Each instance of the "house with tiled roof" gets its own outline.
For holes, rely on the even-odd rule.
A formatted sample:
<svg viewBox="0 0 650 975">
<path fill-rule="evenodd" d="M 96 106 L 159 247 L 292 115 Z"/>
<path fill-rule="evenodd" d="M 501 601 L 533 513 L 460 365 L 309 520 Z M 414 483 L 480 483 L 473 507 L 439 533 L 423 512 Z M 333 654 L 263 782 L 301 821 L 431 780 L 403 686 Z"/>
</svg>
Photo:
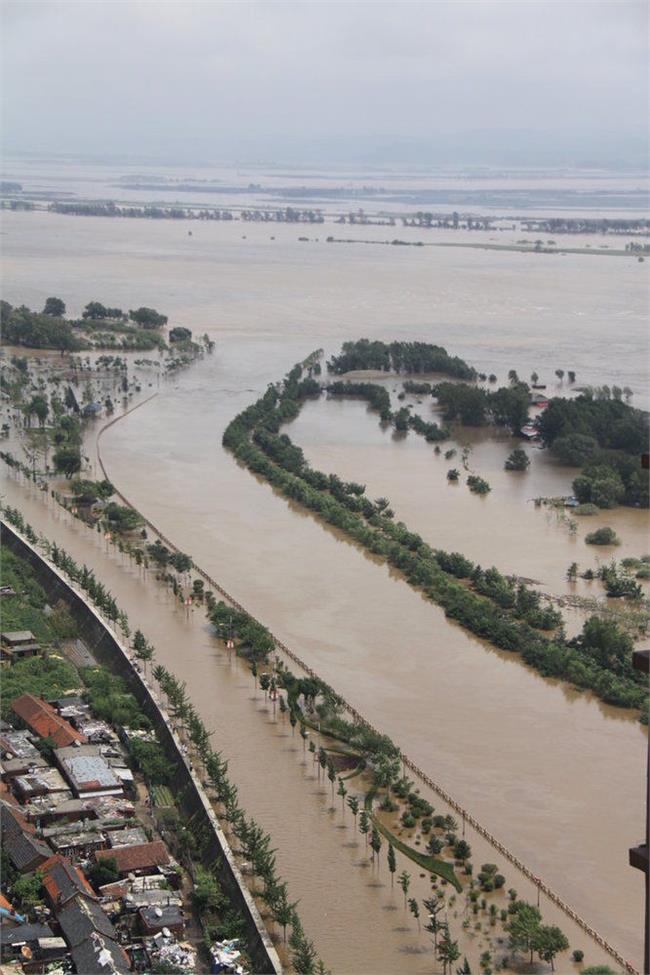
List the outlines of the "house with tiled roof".
<svg viewBox="0 0 650 975">
<path fill-rule="evenodd" d="M 160 840 L 150 842 L 98 851 L 94 854 L 97 862 L 108 859 L 114 859 L 120 875 L 131 873 L 141 873 L 157 867 L 170 865 L 171 860 L 165 844 Z"/>
<path fill-rule="evenodd" d="M 40 869 L 43 874 L 42 882 L 51 908 L 56 912 L 72 898 L 78 895 L 82 895 L 96 901 L 96 896 L 81 869 L 75 865 L 67 858 L 59 854 L 55 854 L 41 864 Z"/>
<path fill-rule="evenodd" d="M 51 856 L 52 851 L 47 845 L 36 837 L 34 827 L 26 821 L 19 811 L 4 801 L 0 805 L 0 827 L 2 835 L 2 846 L 14 868 L 20 872 L 30 872 L 36 869 Z"/>
<path fill-rule="evenodd" d="M 58 913 L 57 920 L 70 951 L 71 956 L 77 972 L 86 975 L 126 975 L 130 970 L 130 964 L 125 952 L 119 945 L 115 928 L 97 901 L 83 896 L 75 896 Z"/>
<path fill-rule="evenodd" d="M 25 693 L 13 701 L 11 706 L 13 711 L 26 727 L 39 736 L 51 738 L 59 748 L 68 747 L 76 742 L 86 743 L 87 739 L 73 728 L 71 724 L 59 715 L 55 709 L 47 702 L 29 693 Z"/>
</svg>

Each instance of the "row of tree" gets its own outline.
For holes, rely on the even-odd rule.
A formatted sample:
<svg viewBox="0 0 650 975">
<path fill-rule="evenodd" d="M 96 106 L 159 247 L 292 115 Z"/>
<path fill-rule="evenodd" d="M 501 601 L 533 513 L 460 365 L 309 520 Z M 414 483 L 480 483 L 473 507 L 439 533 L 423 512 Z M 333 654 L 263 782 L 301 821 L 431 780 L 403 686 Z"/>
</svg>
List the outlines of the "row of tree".
<svg viewBox="0 0 650 975">
<path fill-rule="evenodd" d="M 158 664 L 154 669 L 153 674 L 168 702 L 170 712 L 175 722 L 182 727 L 192 742 L 210 785 L 223 809 L 223 814 L 240 845 L 241 851 L 250 864 L 254 875 L 262 880 L 263 888 L 259 895 L 268 907 L 273 918 L 285 931 L 289 925 L 292 929 L 289 943 L 292 949 L 292 963 L 296 972 L 311 975 L 317 971 L 323 971 L 312 942 L 306 937 L 296 910 L 296 903 L 289 900 L 287 884 L 280 880 L 277 873 L 275 852 L 271 847 L 271 838 L 253 818 L 249 818 L 239 804 L 237 788 L 228 776 L 228 764 L 221 754 L 212 748 L 209 733 L 188 697 L 185 684 L 181 682 L 162 665 Z"/>
<path fill-rule="evenodd" d="M 444 608 L 446 614 L 472 632 L 501 648 L 518 652 L 542 673 L 566 678 L 578 686 L 591 688 L 607 701 L 624 706 L 643 707 L 648 696 L 631 667 L 624 675 L 612 674 L 589 655 L 589 640 L 577 645 L 567 645 L 560 632 L 551 641 L 545 638 L 534 628 L 479 593 L 471 590 L 442 570 L 434 551 L 401 523 L 395 523 L 386 498 L 375 502 L 344 489 L 344 482 L 309 468 L 302 454 L 294 454 L 288 436 L 276 436 L 283 423 L 298 415 L 304 395 L 304 384 L 313 380 L 301 380 L 301 366 L 295 366 L 281 386 L 271 386 L 259 400 L 236 417 L 224 431 L 223 442 L 251 470 L 264 478 L 289 498 L 307 507 L 328 523 L 343 531 L 356 542 L 400 570 L 411 584 Z M 283 464 L 283 456 L 290 451 L 293 461 L 287 469 Z"/>
<path fill-rule="evenodd" d="M 434 386 L 432 392 L 438 403 L 443 408 L 445 420 L 458 420 L 467 426 L 481 426 L 490 422 L 509 428 L 513 434 L 518 435 L 521 429 L 527 423 L 530 403 L 529 386 L 517 380 L 508 385 L 492 392 L 475 385 L 464 383 L 440 383 Z"/>
<path fill-rule="evenodd" d="M 262 879 L 264 886 L 261 896 L 270 909 L 275 920 L 285 928 L 290 924 L 292 932 L 289 942 L 292 949 L 292 963 L 296 972 L 308 975 L 324 971 L 312 943 L 305 935 L 294 904 L 288 901 L 287 886 L 277 876 L 274 851 L 270 848 L 270 838 L 254 820 L 248 818 L 239 803 L 237 788 L 227 776 L 228 764 L 211 746 L 209 733 L 188 697 L 185 684 L 181 682 L 163 666 L 159 664 L 154 667 L 153 674 L 167 700 L 172 718 L 189 738 L 223 809 L 229 823 L 256 875 Z M 47 552 L 53 563 L 88 594 L 90 600 L 113 622 L 119 622 L 126 640 L 130 635 L 128 616 L 118 608 L 116 601 L 86 566 L 79 566 L 65 550 L 36 533 L 26 522 L 18 509 L 5 507 L 2 514 L 34 544 L 40 544 Z M 154 657 L 154 650 L 139 630 L 133 637 L 134 650 L 139 659 L 149 661 Z M 196 836 L 196 843 L 200 844 L 201 838 Z"/>
<path fill-rule="evenodd" d="M 476 371 L 460 358 L 450 356 L 444 348 L 430 343 L 397 341 L 389 343 L 361 339 L 343 343 L 342 352 L 338 355 L 334 355 L 327 364 L 328 371 L 337 374 L 342 374 L 352 370 L 369 369 L 391 372 L 413 374 L 429 372 L 446 374 L 459 379 L 476 379 Z"/>
</svg>

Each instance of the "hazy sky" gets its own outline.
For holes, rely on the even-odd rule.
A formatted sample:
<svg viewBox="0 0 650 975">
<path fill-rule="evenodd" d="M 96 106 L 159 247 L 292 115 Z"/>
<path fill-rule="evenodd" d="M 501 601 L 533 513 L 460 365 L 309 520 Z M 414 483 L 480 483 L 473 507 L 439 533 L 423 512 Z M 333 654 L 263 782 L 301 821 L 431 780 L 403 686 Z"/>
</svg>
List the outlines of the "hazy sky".
<svg viewBox="0 0 650 975">
<path fill-rule="evenodd" d="M 37 151 L 104 156 L 150 156 L 191 161 L 326 159 L 380 161 L 391 156 L 434 161 L 481 162 L 489 156 L 572 159 L 642 161 L 648 128 L 648 3 L 634 0 L 548 0 L 405 2 L 176 2 L 101 0 L 36 2 L 5 0 L 3 9 L 3 137 L 5 152 Z"/>
</svg>

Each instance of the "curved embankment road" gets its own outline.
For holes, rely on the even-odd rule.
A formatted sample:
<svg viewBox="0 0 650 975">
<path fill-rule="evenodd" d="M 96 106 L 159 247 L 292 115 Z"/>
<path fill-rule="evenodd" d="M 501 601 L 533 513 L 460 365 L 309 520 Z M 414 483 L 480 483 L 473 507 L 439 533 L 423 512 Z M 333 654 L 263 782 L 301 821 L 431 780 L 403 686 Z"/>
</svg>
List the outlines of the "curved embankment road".
<svg viewBox="0 0 650 975">
<path fill-rule="evenodd" d="M 409 770 L 431 789 L 462 817 L 464 823 L 468 824 L 485 839 L 567 916 L 573 920 L 578 926 L 631 975 L 638 975 L 637 970 L 611 945 L 567 904 L 560 896 L 532 871 L 441 786 L 433 780 L 405 754 L 401 753 L 402 762 Z M 113 419 L 99 429 L 96 439 L 97 459 L 104 477 L 111 481 L 115 487 L 115 493 L 125 505 L 137 512 L 147 526 L 171 551 L 179 552 L 179 548 L 168 538 L 116 487 L 107 470 L 101 454 L 101 439 L 105 431 L 130 414 L 155 398 L 158 394 L 154 394 Z M 196 564 L 194 571 L 229 604 L 238 610 L 248 612 L 244 607 L 214 579 Z M 273 636 L 276 648 L 307 674 L 322 680 L 314 670 L 283 642 Z M 345 709 L 353 719 L 381 733 L 350 704 L 342 698 Z"/>
</svg>

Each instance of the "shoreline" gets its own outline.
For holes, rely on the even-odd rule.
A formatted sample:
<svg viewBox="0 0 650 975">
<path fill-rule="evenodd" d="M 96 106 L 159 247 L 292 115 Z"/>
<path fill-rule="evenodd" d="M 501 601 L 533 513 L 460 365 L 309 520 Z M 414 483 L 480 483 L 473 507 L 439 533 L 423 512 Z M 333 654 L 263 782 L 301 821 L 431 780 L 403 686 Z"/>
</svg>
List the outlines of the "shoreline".
<svg viewBox="0 0 650 975">
<path fill-rule="evenodd" d="M 530 870 L 495 837 L 470 813 L 461 806 L 445 789 L 430 778 L 400 749 L 400 756 L 403 764 L 459 814 L 485 839 L 558 907 L 564 913 L 574 921 L 609 954 L 630 973 L 637 972 L 629 962 L 585 921 L 557 894 Z M 325 686 L 329 687 L 314 670 L 283 642 L 271 633 L 276 647 L 289 659 L 309 676 L 318 678 Z M 146 525 L 171 551 L 180 552 L 179 548 L 169 539 L 132 504 L 113 482 L 116 494 L 126 506 L 139 513 Z M 244 607 L 199 566 L 195 564 L 194 571 L 236 609 L 246 612 Z M 98 431 L 95 440 L 98 461 L 104 477 L 111 480 L 101 456 L 100 440 L 104 431 L 145 403 L 141 402 L 125 413 L 113 419 Z M 379 734 L 382 734 L 341 696 L 337 695 L 352 718 Z"/>
</svg>

